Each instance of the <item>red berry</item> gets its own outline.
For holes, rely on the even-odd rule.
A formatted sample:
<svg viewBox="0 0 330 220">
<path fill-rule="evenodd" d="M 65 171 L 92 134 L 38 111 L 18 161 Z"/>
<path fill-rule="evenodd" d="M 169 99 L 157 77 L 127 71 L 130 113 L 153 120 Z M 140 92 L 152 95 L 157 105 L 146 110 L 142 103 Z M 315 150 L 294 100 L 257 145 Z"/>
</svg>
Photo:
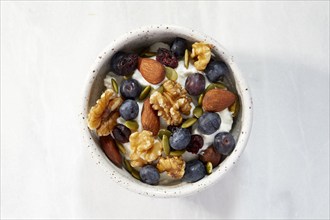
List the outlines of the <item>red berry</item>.
<svg viewBox="0 0 330 220">
<path fill-rule="evenodd" d="M 173 55 L 171 51 L 164 48 L 159 48 L 157 52 L 156 60 L 163 64 L 164 65 L 172 68 L 176 68 L 178 66 L 178 62 L 177 58 Z"/>
</svg>

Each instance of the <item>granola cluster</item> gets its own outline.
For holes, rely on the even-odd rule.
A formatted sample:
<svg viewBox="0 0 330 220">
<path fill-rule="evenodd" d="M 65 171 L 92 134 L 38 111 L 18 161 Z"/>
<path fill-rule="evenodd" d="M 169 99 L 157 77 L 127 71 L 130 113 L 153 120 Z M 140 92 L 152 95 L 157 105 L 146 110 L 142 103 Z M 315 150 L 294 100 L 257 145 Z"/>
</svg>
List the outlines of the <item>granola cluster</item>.
<svg viewBox="0 0 330 220">
<path fill-rule="evenodd" d="M 191 98 L 187 95 L 187 91 L 177 82 L 170 80 L 166 80 L 163 85 L 163 92 L 161 93 L 157 91 L 153 93 L 150 97 L 150 101 L 153 109 L 158 111 L 158 116 L 161 116 L 165 120 L 167 124 L 172 125 L 180 125 L 182 121 L 182 117 L 181 113 L 185 115 L 189 115 L 190 113 L 191 107 L 190 103 L 192 102 Z"/>
</svg>

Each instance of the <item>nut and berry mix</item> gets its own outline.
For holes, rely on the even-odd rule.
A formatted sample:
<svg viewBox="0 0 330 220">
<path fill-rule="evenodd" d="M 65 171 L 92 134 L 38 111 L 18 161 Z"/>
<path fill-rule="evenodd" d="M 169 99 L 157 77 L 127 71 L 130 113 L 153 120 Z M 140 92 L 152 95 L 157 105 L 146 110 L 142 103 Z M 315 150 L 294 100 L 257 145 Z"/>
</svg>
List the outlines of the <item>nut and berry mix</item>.
<svg viewBox="0 0 330 220">
<path fill-rule="evenodd" d="M 207 175 L 212 175 L 212 170 L 220 164 L 235 148 L 236 142 L 230 131 L 238 112 L 239 104 L 238 96 L 225 83 L 229 73 L 229 69 L 225 62 L 215 57 L 212 53 L 212 45 L 205 42 L 189 42 L 182 38 L 177 37 L 168 43 L 158 42 L 151 45 L 140 53 L 123 51 L 117 52 L 111 59 L 109 64 L 111 70 L 104 79 L 105 90 L 88 114 L 88 127 L 96 133 L 99 138 L 100 145 L 107 157 L 119 168 L 124 168 L 134 177 L 147 184 L 153 185 L 164 184 L 162 185 L 184 182 L 195 182 L 203 178 Z"/>
</svg>

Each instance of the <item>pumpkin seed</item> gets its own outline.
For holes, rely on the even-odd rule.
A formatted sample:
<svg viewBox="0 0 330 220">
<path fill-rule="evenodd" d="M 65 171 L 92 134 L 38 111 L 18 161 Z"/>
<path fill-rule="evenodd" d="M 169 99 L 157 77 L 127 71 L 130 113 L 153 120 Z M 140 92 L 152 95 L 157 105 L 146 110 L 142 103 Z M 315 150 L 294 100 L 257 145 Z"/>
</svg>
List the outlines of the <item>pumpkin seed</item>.
<svg viewBox="0 0 330 220">
<path fill-rule="evenodd" d="M 175 150 L 177 151 L 172 151 L 170 152 L 170 156 L 180 156 L 185 153 L 186 150 Z"/>
<path fill-rule="evenodd" d="M 163 89 L 164 89 L 162 85 L 160 86 L 156 89 L 152 88 L 151 92 L 149 93 L 152 94 L 157 91 L 160 93 L 163 93 Z"/>
<path fill-rule="evenodd" d="M 212 172 L 213 167 L 211 162 L 207 162 L 206 166 L 206 170 L 207 174 L 211 174 Z"/>
<path fill-rule="evenodd" d="M 183 128 L 187 128 L 193 125 L 197 120 L 197 118 L 190 118 L 188 119 L 183 123 L 181 127 Z"/>
<path fill-rule="evenodd" d="M 126 121 L 124 124 L 125 126 L 129 128 L 129 129 L 133 131 L 137 131 L 139 127 L 138 123 L 136 121 L 132 120 L 130 121 Z"/>
<path fill-rule="evenodd" d="M 164 89 L 165 88 L 161 85 L 160 87 L 156 89 L 159 93 L 163 93 Z"/>
<path fill-rule="evenodd" d="M 198 105 L 201 106 L 202 104 L 203 99 L 204 95 L 204 93 L 203 93 L 199 96 L 198 101 Z"/>
<path fill-rule="evenodd" d="M 162 138 L 162 144 L 164 151 L 165 155 L 168 156 L 170 152 L 169 140 L 167 136 L 164 134 Z"/>
<path fill-rule="evenodd" d="M 150 85 L 146 87 L 145 87 L 141 93 L 139 97 L 139 100 L 144 100 L 149 94 L 151 90 L 151 86 Z"/>
<path fill-rule="evenodd" d="M 165 66 L 166 76 L 169 80 L 176 81 L 178 77 L 178 75 L 176 71 L 172 68 Z"/>
<path fill-rule="evenodd" d="M 188 49 L 185 50 L 184 61 L 184 65 L 187 70 L 189 66 L 189 53 Z"/>
<path fill-rule="evenodd" d="M 166 129 L 160 129 L 158 133 L 158 136 L 161 140 L 163 137 L 163 135 L 165 135 L 169 138 L 172 133 L 170 131 Z"/>
<path fill-rule="evenodd" d="M 117 94 L 118 92 L 118 85 L 115 79 L 113 77 L 111 80 L 112 87 Z"/>
<path fill-rule="evenodd" d="M 132 77 L 134 73 L 133 74 L 127 75 L 123 77 L 125 80 L 132 78 Z"/>
<path fill-rule="evenodd" d="M 221 89 L 226 89 L 228 88 L 221 83 L 219 82 L 215 82 L 217 83 L 213 83 L 209 84 L 205 91 L 206 93 L 208 91 L 216 88 Z"/>
<path fill-rule="evenodd" d="M 157 55 L 158 54 L 154 52 L 150 52 L 146 51 L 144 52 L 139 56 L 144 57 L 152 57 Z"/>
<path fill-rule="evenodd" d="M 122 143 L 121 143 L 117 141 L 116 142 L 117 146 L 120 152 L 124 155 L 126 154 L 126 150 Z"/>
<path fill-rule="evenodd" d="M 124 165 L 127 170 L 127 171 L 131 173 L 133 168 L 131 167 L 130 162 L 126 159 L 124 159 Z"/>
<path fill-rule="evenodd" d="M 200 107 L 199 106 L 195 107 L 195 109 L 193 111 L 194 116 L 197 118 L 201 117 L 201 116 L 203 113 L 203 109 Z"/>
<path fill-rule="evenodd" d="M 139 171 L 138 171 L 133 168 L 132 167 L 132 172 L 131 173 L 133 177 L 139 180 L 142 180 L 140 178 Z"/>
<path fill-rule="evenodd" d="M 233 117 L 236 117 L 238 114 L 240 107 L 239 101 L 237 97 L 235 101 L 229 108 L 229 112 L 230 111 Z"/>
<path fill-rule="evenodd" d="M 216 83 L 212 83 L 217 87 L 215 88 L 223 89 L 227 89 L 227 85 L 226 87 L 223 83 L 219 82 L 214 82 Z"/>
</svg>

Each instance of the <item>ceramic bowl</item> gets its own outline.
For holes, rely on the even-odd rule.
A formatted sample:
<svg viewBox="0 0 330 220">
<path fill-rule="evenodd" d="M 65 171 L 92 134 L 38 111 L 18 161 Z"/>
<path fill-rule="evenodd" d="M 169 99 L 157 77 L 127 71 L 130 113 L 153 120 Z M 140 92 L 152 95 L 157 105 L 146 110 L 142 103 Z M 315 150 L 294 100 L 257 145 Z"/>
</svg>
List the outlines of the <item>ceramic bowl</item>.
<svg viewBox="0 0 330 220">
<path fill-rule="evenodd" d="M 131 31 L 110 43 L 97 57 L 88 74 L 87 82 L 84 88 L 84 92 L 82 104 L 82 134 L 86 145 L 90 150 L 92 157 L 96 160 L 98 165 L 104 168 L 106 173 L 110 178 L 123 187 L 139 194 L 155 197 L 174 197 L 185 196 L 199 192 L 214 184 L 224 176 L 236 163 L 243 151 L 248 141 L 252 123 L 252 101 L 248 87 L 243 76 L 233 60 L 232 56 L 226 51 L 222 45 L 212 38 L 194 30 L 176 26 L 166 25 L 157 25 L 144 27 Z M 124 169 L 117 168 L 105 155 L 99 145 L 98 138 L 88 129 L 86 120 L 89 109 L 93 106 L 104 90 L 103 80 L 109 71 L 109 62 L 111 58 L 116 52 L 124 50 L 129 51 L 151 45 L 153 43 L 161 41 L 166 42 L 170 42 L 176 37 L 181 37 L 192 42 L 204 41 L 213 45 L 214 47 L 212 51 L 216 57 L 220 57 L 223 61 L 227 63 L 231 73 L 229 77 L 231 89 L 239 95 L 241 108 L 235 121 L 231 132 L 237 141 L 235 149 L 218 167 L 214 168 L 213 173 L 194 183 L 182 183 L 175 185 L 167 186 L 163 185 L 153 186 L 145 184 L 134 178 Z"/>
</svg>

